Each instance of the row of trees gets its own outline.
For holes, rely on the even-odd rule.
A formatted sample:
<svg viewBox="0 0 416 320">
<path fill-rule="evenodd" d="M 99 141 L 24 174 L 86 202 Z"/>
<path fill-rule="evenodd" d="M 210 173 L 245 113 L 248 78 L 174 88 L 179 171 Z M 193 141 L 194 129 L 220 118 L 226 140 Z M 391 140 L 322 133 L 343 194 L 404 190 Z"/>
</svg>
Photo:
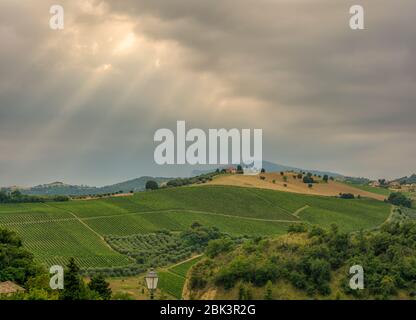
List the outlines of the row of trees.
<svg viewBox="0 0 416 320">
<path fill-rule="evenodd" d="M 205 183 L 209 181 L 212 181 L 213 177 L 221 173 L 218 168 L 217 171 L 205 174 L 199 175 L 195 177 L 185 178 L 178 178 L 170 180 L 165 184 L 167 185 L 159 186 L 159 185 L 156 181 L 152 180 L 147 181 L 145 187 L 146 190 L 156 190 L 160 188 L 173 187 L 177 187 L 195 184 L 200 184 Z"/>
</svg>

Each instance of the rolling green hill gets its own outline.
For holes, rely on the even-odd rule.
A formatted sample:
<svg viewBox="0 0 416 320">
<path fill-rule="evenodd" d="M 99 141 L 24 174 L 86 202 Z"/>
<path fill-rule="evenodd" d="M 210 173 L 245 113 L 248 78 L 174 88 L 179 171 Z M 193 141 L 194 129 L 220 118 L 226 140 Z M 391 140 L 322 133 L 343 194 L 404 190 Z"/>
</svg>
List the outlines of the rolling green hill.
<svg viewBox="0 0 416 320">
<path fill-rule="evenodd" d="M 338 223 L 341 230 L 348 231 L 373 228 L 383 223 L 389 215 L 390 206 L 380 201 L 368 199 L 345 200 L 336 198 L 298 194 L 268 190 L 237 187 L 215 186 L 193 186 L 138 193 L 133 196 L 112 198 L 97 200 L 61 202 L 42 204 L 16 204 L 0 205 L 0 225 L 16 231 L 22 236 L 24 243 L 35 255 L 36 259 L 49 265 L 53 263 L 63 263 L 71 256 L 75 257 L 82 267 L 116 267 L 130 264 L 130 259 L 116 252 L 105 242 L 104 237 L 109 235 L 122 236 L 151 233 L 163 229 L 178 231 L 187 229 L 193 222 L 197 221 L 204 225 L 218 227 L 221 231 L 234 235 L 277 235 L 285 233 L 290 224 L 304 222 L 326 226 L 332 223 Z"/>
</svg>

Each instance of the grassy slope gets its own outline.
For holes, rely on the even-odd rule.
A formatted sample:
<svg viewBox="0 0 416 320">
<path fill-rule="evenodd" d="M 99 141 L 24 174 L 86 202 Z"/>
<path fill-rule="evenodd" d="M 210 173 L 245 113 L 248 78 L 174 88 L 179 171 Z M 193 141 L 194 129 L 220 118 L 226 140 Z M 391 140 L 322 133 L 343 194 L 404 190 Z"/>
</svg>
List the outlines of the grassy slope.
<svg viewBox="0 0 416 320">
<path fill-rule="evenodd" d="M 201 260 L 201 256 L 195 258 L 187 260 L 182 263 L 175 265 L 164 271 L 159 271 L 159 282 L 158 287 L 163 291 L 171 295 L 177 299 L 181 299 L 184 285 L 186 280 L 186 276 L 190 268 L 200 260 Z"/>
<path fill-rule="evenodd" d="M 349 273 L 350 263 L 345 263 L 336 270 L 331 270 L 331 279 L 329 285 L 331 289 L 331 293 L 325 296 L 315 292 L 312 296 L 307 294 L 305 290 L 301 290 L 297 288 L 286 279 L 280 277 L 276 282 L 272 284 L 272 298 L 275 300 L 303 300 L 312 299 L 317 300 L 322 299 L 327 300 L 348 299 L 346 300 L 354 299 L 354 296 L 345 294 L 342 289 L 345 284 L 345 280 Z M 259 257 L 259 253 L 246 253 L 241 246 L 229 252 L 224 253 L 216 257 L 212 266 L 208 269 L 207 274 L 211 275 L 206 278 L 208 284 L 202 289 L 194 289 L 186 288 L 189 294 L 196 300 L 236 300 L 239 296 L 239 284 L 242 282 L 237 282 L 233 288 L 229 289 L 217 285 L 214 280 L 219 271 L 226 266 L 230 265 L 234 258 L 243 256 L 251 258 L 255 255 Z M 293 245 L 300 248 L 311 243 L 306 234 L 296 234 L 291 233 L 270 239 L 270 241 L 263 249 L 265 254 L 270 257 L 278 252 L 281 254 L 280 260 L 284 261 L 287 258 L 298 254 L 298 250 L 282 250 L 281 245 L 287 247 Z M 266 286 L 257 286 L 249 285 L 254 300 L 263 300 L 266 293 Z M 392 298 L 410 300 L 412 298 L 402 290 L 398 290 Z M 374 299 L 374 297 L 369 298 Z"/>
<path fill-rule="evenodd" d="M 59 221 L 37 224 L 24 224 L 9 226 L 8 227 L 23 236 L 25 246 L 34 253 L 37 260 L 46 263 L 47 267 L 56 264 L 65 265 L 70 257 L 75 257 L 79 265 L 83 267 L 93 267 L 122 266 L 131 263 L 128 258 L 109 249 L 106 244 L 91 231 L 83 226 L 80 222 L 73 220 L 71 221 Z"/>
<path fill-rule="evenodd" d="M 75 256 L 80 260 L 83 267 L 92 266 L 114 266 L 128 263 L 125 258 L 110 250 L 99 236 L 110 235 L 127 235 L 152 232 L 162 229 L 177 231 L 183 230 L 196 221 L 209 226 L 216 226 L 221 230 L 232 234 L 273 235 L 285 233 L 289 223 L 302 221 L 325 225 L 337 222 L 343 230 L 355 230 L 375 227 L 383 222 L 389 214 L 389 206 L 379 201 L 367 199 L 355 200 L 346 200 L 320 196 L 315 196 L 262 189 L 218 186 L 202 186 L 175 188 L 137 194 L 131 197 L 84 201 L 74 201 L 48 204 L 0 205 L 0 225 L 14 229 L 22 236 L 27 246 L 33 251 L 39 260 L 50 263 L 54 261 L 60 262 L 64 257 Z M 296 217 L 292 213 L 309 205 Z"/>
<path fill-rule="evenodd" d="M 324 196 L 337 196 L 341 193 L 351 193 L 355 195 L 360 195 L 361 197 L 370 198 L 383 201 L 385 197 L 383 195 L 357 188 L 352 184 L 346 184 L 336 181 L 332 181 L 324 182 L 320 177 L 313 177 L 315 182 L 311 188 L 300 179 L 296 178 L 296 175 L 292 172 L 287 172 L 282 174 L 270 172 L 272 173 L 262 173 L 261 177 L 265 178 L 261 180 L 259 176 L 237 175 L 221 175 L 217 176 L 207 184 L 214 185 L 235 186 L 257 188 L 304 194 Z"/>
<path fill-rule="evenodd" d="M 367 185 L 360 184 L 356 184 L 348 183 L 344 182 L 346 185 L 354 187 L 361 190 L 370 192 L 388 197 L 391 192 L 389 189 L 383 188 L 374 187 Z"/>
</svg>

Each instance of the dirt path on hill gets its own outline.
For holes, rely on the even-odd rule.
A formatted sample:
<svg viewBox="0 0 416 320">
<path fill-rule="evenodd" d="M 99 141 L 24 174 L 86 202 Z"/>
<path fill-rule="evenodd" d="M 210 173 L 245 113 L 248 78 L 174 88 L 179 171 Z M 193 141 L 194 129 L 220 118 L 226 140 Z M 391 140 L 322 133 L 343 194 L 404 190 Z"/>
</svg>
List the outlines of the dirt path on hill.
<svg viewBox="0 0 416 320">
<path fill-rule="evenodd" d="M 305 205 L 305 206 L 295 211 L 293 214 L 295 217 L 300 218 L 299 215 L 301 212 L 311 207 L 309 205 Z"/>
</svg>

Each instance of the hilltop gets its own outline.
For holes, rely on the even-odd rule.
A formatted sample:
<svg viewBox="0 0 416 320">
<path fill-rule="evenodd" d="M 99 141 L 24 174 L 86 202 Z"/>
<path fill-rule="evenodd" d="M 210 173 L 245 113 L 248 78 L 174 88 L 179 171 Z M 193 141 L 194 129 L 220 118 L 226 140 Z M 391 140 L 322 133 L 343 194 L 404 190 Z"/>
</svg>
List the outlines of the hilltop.
<svg viewBox="0 0 416 320">
<path fill-rule="evenodd" d="M 346 194 L 352 194 L 356 196 L 371 198 L 383 201 L 387 197 L 383 194 L 379 194 L 361 189 L 354 186 L 330 179 L 326 182 L 323 181 L 322 176 L 312 176 L 315 182 L 310 187 L 308 183 L 303 183 L 303 175 L 300 179 L 297 172 L 283 172 L 277 173 L 273 172 L 269 173 L 263 173 L 257 176 L 253 176 L 237 174 L 229 175 L 219 175 L 207 184 L 214 185 L 222 185 L 231 186 L 250 187 L 282 191 L 296 193 L 327 196 L 337 196 L 341 193 Z"/>
<path fill-rule="evenodd" d="M 288 172 L 288 171 L 303 172 L 310 172 L 313 174 L 324 176 L 325 175 L 331 176 L 335 178 L 341 178 L 345 177 L 341 174 L 333 172 L 320 170 L 308 169 L 299 168 L 285 165 L 278 164 L 268 161 L 263 161 L 263 168 L 268 172 L 279 172 L 283 171 Z M 218 168 L 213 166 L 211 169 L 207 170 L 193 170 L 191 174 L 193 176 L 195 176 L 214 171 L 214 170 Z M 219 168 L 220 170 L 228 167 L 230 166 L 224 166 Z"/>
<path fill-rule="evenodd" d="M 416 174 L 412 174 L 411 176 L 407 177 L 407 176 L 393 180 L 392 182 L 396 182 L 400 184 L 416 184 Z"/>
</svg>

